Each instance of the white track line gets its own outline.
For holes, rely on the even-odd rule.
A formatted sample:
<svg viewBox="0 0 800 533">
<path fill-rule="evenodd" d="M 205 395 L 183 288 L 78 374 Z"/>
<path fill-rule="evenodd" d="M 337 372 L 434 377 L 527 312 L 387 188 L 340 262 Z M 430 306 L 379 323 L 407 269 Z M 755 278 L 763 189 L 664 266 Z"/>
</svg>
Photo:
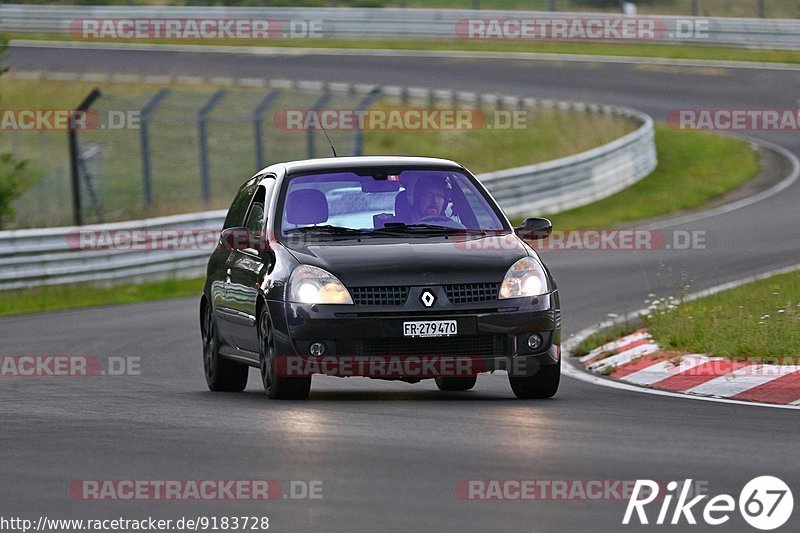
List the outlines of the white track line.
<svg viewBox="0 0 800 533">
<path fill-rule="evenodd" d="M 624 351 L 590 364 L 586 367 L 591 371 L 600 371 L 610 367 L 623 365 L 640 357 L 651 354 L 659 350 L 659 346 L 654 343 L 646 343 Z"/>
<path fill-rule="evenodd" d="M 771 404 L 756 402 L 752 402 L 705 396 L 691 395 L 648 388 L 623 382 L 601 377 L 587 372 L 573 365 L 577 364 L 568 358 L 562 366 L 562 371 L 566 376 L 589 383 L 619 390 L 649 394 L 653 395 L 712 402 L 772 408 L 781 409 L 800 410 L 800 401 L 794 403 L 790 405 Z"/>
<path fill-rule="evenodd" d="M 731 397 L 789 374 L 795 373 L 800 367 L 787 365 L 771 367 L 760 365 L 751 365 L 730 372 L 685 391 L 690 394 L 698 394 L 727 397 Z"/>
<path fill-rule="evenodd" d="M 579 358 L 581 362 L 587 361 L 595 357 L 604 352 L 616 352 L 618 348 L 641 340 L 650 339 L 649 333 L 645 332 L 640 332 L 631 334 L 615 341 L 610 342 L 596 348 L 586 355 Z"/>
<path fill-rule="evenodd" d="M 648 386 L 698 366 L 706 363 L 710 361 L 709 357 L 702 354 L 688 354 L 688 355 L 681 356 L 681 360 L 678 364 L 670 360 L 661 361 L 643 369 L 625 376 L 624 380 L 635 384 Z"/>
</svg>

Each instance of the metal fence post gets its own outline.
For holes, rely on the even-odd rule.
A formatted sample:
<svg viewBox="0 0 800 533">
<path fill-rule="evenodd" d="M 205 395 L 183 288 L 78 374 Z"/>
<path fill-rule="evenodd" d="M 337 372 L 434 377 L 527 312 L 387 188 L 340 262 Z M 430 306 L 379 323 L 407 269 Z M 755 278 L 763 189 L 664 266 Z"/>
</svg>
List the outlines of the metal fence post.
<svg viewBox="0 0 800 533">
<path fill-rule="evenodd" d="M 83 179 L 90 202 L 94 210 L 98 222 L 103 223 L 104 219 L 99 197 L 92 182 L 92 175 L 86 163 L 101 154 L 100 146 L 96 143 L 89 143 L 87 150 L 79 154 L 78 164 L 79 166 L 79 172 Z"/>
<path fill-rule="evenodd" d="M 308 111 L 313 112 L 317 112 L 331 99 L 331 93 L 325 88 L 323 93 Z M 307 158 L 310 159 L 314 158 L 315 147 L 314 146 L 314 128 L 310 127 L 306 130 L 307 144 Z"/>
<path fill-rule="evenodd" d="M 360 112 L 368 109 L 380 95 L 380 89 L 375 86 L 358 104 L 355 111 Z M 359 156 L 363 155 L 363 132 L 360 127 L 356 126 L 354 133 L 353 144 L 353 156 Z"/>
<path fill-rule="evenodd" d="M 83 222 L 81 203 L 79 153 L 76 126 L 79 120 L 79 114 L 84 114 L 84 119 L 86 112 L 101 94 L 99 90 L 95 88 L 70 115 L 70 119 L 68 135 L 68 142 L 70 158 L 71 183 L 72 187 L 73 218 L 75 226 L 81 226 Z"/>
<path fill-rule="evenodd" d="M 200 153 L 201 175 L 201 181 L 203 200 L 206 202 L 210 201 L 211 195 L 210 173 L 208 155 L 207 126 L 207 118 L 210 113 L 227 92 L 223 88 L 214 93 L 201 109 L 198 114 L 199 147 Z"/>
<path fill-rule="evenodd" d="M 152 184 L 150 154 L 149 137 L 149 121 L 150 115 L 164 98 L 171 92 L 170 89 L 161 89 L 150 99 L 140 112 L 140 139 L 142 163 L 143 191 L 145 205 L 148 209 L 152 207 Z"/>
<path fill-rule="evenodd" d="M 262 117 L 264 113 L 281 94 L 281 90 L 275 89 L 267 94 L 262 101 L 258 104 L 254 110 L 253 116 L 255 139 L 256 161 L 257 170 L 263 169 L 266 165 L 263 147 L 263 138 Z"/>
</svg>

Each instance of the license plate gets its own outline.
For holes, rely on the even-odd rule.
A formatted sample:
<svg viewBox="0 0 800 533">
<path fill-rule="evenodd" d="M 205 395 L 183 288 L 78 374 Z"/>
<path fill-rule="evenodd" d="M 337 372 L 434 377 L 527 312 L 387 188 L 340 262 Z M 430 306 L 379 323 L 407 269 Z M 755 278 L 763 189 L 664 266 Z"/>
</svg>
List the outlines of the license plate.
<svg viewBox="0 0 800 533">
<path fill-rule="evenodd" d="M 457 335 L 457 320 L 444 320 L 442 321 L 412 321 L 403 323 L 404 336 L 409 337 L 440 337 L 453 336 Z"/>
</svg>

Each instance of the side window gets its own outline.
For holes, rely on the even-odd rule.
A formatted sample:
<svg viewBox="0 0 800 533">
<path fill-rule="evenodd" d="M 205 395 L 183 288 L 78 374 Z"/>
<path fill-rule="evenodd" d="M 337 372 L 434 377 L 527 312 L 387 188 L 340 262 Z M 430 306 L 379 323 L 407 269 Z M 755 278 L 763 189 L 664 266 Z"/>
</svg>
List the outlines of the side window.
<svg viewBox="0 0 800 533">
<path fill-rule="evenodd" d="M 244 226 L 253 234 L 260 234 L 263 230 L 265 218 L 265 203 L 266 197 L 264 187 L 259 187 L 255 194 Z"/>
<path fill-rule="evenodd" d="M 222 229 L 225 229 L 242 226 L 248 208 L 257 184 L 257 180 L 250 180 L 244 185 L 240 189 L 233 201 L 230 207 Z"/>
</svg>

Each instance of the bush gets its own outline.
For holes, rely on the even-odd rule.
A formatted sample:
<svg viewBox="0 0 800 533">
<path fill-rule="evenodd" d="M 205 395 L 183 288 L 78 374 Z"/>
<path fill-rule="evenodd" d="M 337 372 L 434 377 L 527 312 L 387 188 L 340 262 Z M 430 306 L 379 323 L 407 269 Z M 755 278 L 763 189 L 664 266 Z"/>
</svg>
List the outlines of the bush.
<svg viewBox="0 0 800 533">
<path fill-rule="evenodd" d="M 8 38 L 4 35 L 0 34 L 0 62 L 4 59 L 7 52 L 8 44 Z M 3 67 L 1 63 L 0 64 L 0 76 L 8 70 L 8 68 Z"/>
<path fill-rule="evenodd" d="M 27 162 L 16 158 L 11 154 L 0 154 L 0 229 L 2 229 L 5 223 L 13 218 L 14 213 L 13 202 L 22 192 L 22 175 Z M 7 50 L 7 40 L 4 36 L 0 35 L 0 60 L 3 59 Z M 7 71 L 0 63 L 0 75 Z"/>
<path fill-rule="evenodd" d="M 14 214 L 13 202 L 21 194 L 23 189 L 22 178 L 27 162 L 16 158 L 11 154 L 2 154 L 0 157 L 0 230 L 9 221 L 13 218 Z"/>
</svg>

